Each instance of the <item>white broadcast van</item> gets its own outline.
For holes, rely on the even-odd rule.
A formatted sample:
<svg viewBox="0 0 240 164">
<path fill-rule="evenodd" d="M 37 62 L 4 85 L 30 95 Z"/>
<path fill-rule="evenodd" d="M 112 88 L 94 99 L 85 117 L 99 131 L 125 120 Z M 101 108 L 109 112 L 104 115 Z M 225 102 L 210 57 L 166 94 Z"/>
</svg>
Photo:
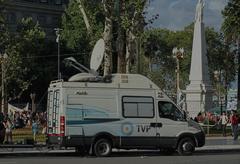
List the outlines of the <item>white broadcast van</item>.
<svg viewBox="0 0 240 164">
<path fill-rule="evenodd" d="M 120 149 L 160 149 L 160 151 L 167 151 L 172 152 L 176 151 L 182 155 L 189 155 L 193 153 L 196 147 L 202 147 L 205 143 L 205 135 L 203 129 L 195 122 L 187 117 L 184 111 L 177 107 L 173 101 L 165 94 L 149 79 L 139 74 L 113 74 L 106 79 L 88 76 L 87 74 L 80 74 L 82 81 L 53 81 L 50 85 L 48 91 L 48 106 L 47 110 L 48 116 L 48 126 L 47 130 L 48 140 L 48 144 L 53 145 L 59 145 L 63 147 L 74 147 L 79 151 L 91 152 L 98 156 L 107 156 L 111 154 L 113 148 Z"/>
<path fill-rule="evenodd" d="M 97 71 L 101 64 L 103 59 L 104 49 L 105 44 L 103 39 L 99 39 L 93 50 L 90 62 L 90 70 L 79 63 L 72 57 L 66 59 L 66 64 L 71 66 L 82 72 L 73 76 L 67 81 L 60 80 L 51 82 L 48 91 L 48 104 L 47 108 L 48 118 L 47 127 L 48 145 L 57 145 L 61 147 L 75 147 L 77 151 L 93 153 L 97 156 L 107 156 L 111 154 L 113 148 L 120 149 L 159 149 L 166 152 L 173 152 L 177 150 L 181 155 L 188 155 L 192 154 L 196 147 L 202 147 L 205 143 L 205 135 L 203 130 L 197 123 L 192 120 L 187 118 L 186 113 L 179 108 L 149 79 L 139 74 L 114 74 L 110 76 L 102 77 L 98 75 Z"/>
</svg>

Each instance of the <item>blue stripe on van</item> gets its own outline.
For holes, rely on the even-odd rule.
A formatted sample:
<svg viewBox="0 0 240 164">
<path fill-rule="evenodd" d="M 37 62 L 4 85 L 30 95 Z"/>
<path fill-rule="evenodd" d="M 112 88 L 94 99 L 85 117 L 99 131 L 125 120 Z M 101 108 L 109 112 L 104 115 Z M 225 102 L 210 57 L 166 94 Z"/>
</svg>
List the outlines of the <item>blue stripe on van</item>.
<svg viewBox="0 0 240 164">
<path fill-rule="evenodd" d="M 69 125 L 85 124 L 91 124 L 102 123 L 109 122 L 118 121 L 121 119 L 92 119 L 88 118 L 90 119 L 85 118 L 84 120 L 70 120 L 66 121 L 66 124 Z"/>
</svg>

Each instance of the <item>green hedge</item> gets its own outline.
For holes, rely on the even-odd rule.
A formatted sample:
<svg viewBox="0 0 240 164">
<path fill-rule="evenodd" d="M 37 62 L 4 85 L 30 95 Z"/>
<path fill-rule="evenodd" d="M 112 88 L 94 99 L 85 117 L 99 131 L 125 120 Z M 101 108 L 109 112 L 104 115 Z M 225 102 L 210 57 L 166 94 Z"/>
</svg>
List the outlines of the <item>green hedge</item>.
<svg viewBox="0 0 240 164">
<path fill-rule="evenodd" d="M 19 143 L 24 141 L 26 139 L 33 139 L 33 136 L 31 128 L 22 128 L 20 129 L 13 129 L 13 133 L 12 134 L 13 138 L 13 142 L 15 143 Z M 36 141 L 41 143 L 45 143 L 46 142 L 46 138 L 45 134 L 41 134 L 42 129 L 40 127 L 39 132 L 36 137 Z"/>
</svg>

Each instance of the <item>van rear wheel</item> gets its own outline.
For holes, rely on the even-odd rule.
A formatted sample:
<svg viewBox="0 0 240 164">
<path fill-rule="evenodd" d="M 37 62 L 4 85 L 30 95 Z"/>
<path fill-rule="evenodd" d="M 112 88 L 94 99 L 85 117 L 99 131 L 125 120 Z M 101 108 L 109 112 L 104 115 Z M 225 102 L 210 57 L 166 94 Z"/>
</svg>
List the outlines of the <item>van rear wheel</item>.
<svg viewBox="0 0 240 164">
<path fill-rule="evenodd" d="M 179 141 L 178 145 L 177 150 L 180 155 L 186 155 L 184 156 L 188 155 L 192 155 L 192 154 L 195 150 L 195 145 L 192 139 L 187 137 L 188 138 L 184 138 Z"/>
<path fill-rule="evenodd" d="M 110 155 L 112 151 L 112 145 L 110 141 L 106 139 L 99 139 L 94 145 L 94 152 L 97 157 L 105 157 Z"/>
</svg>

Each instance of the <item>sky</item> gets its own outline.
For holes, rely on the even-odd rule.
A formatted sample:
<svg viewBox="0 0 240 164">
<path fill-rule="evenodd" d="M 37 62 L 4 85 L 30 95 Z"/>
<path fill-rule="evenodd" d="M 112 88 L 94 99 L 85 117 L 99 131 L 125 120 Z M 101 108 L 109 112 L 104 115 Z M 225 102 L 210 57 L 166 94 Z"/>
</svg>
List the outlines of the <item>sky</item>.
<svg viewBox="0 0 240 164">
<path fill-rule="evenodd" d="M 198 0 L 150 0 L 150 4 L 148 8 L 147 9 L 147 19 L 151 18 L 153 14 L 154 15 L 159 14 L 159 18 L 153 22 L 154 23 L 149 26 L 157 28 L 159 27 L 161 28 L 165 28 L 173 30 L 181 30 L 186 26 L 193 22 L 195 17 L 195 13 L 196 7 Z M 227 3 L 228 0 L 205 0 L 205 5 L 203 15 L 203 19 L 205 26 L 208 26 L 213 27 L 217 30 L 219 30 L 221 26 L 222 21 L 223 21 L 221 13 Z"/>
</svg>

